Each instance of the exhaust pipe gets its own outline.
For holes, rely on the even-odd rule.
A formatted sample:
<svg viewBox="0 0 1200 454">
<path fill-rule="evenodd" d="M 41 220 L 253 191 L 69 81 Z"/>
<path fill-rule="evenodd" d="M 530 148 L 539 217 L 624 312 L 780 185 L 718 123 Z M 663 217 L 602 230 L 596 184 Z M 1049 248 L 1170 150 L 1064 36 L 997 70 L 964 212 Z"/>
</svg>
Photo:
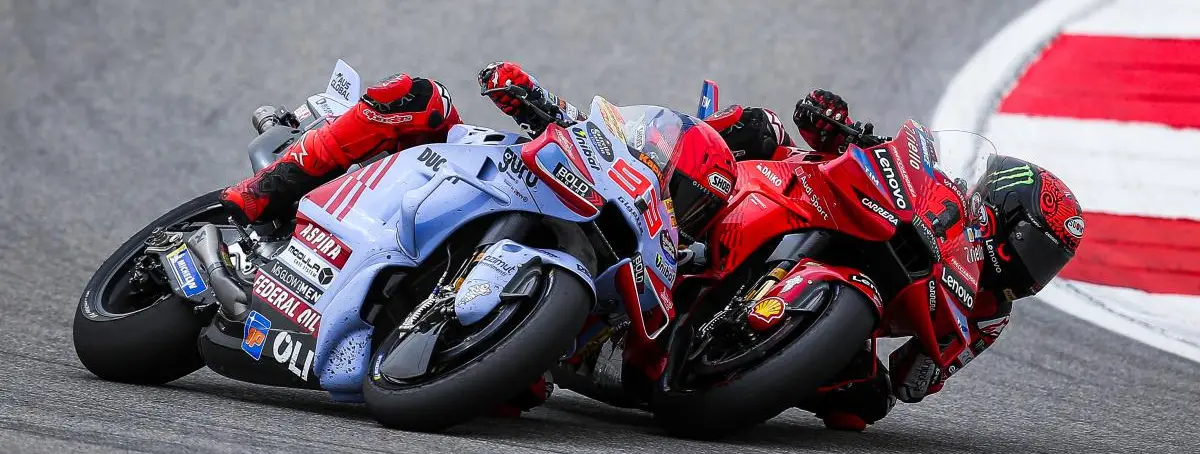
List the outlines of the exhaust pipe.
<svg viewBox="0 0 1200 454">
<path fill-rule="evenodd" d="M 207 224 L 192 234 L 186 242 L 189 248 L 199 259 L 208 276 L 222 311 L 232 320 L 240 320 L 248 308 L 247 304 L 248 300 L 246 292 L 229 274 L 228 268 L 222 258 L 229 256 L 224 244 L 221 240 L 220 232 L 214 224 Z"/>
</svg>

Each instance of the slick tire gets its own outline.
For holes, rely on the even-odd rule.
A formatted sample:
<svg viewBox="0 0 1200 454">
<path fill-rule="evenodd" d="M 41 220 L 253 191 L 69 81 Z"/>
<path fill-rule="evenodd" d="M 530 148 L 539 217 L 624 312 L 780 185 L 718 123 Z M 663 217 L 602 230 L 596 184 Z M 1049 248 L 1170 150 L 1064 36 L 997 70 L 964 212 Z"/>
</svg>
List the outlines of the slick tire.
<svg viewBox="0 0 1200 454">
<path fill-rule="evenodd" d="M 218 202 L 219 191 L 214 191 L 182 204 L 154 221 L 126 241 L 99 267 L 87 284 L 79 301 L 73 324 L 73 341 L 78 358 L 89 371 L 101 379 L 134 384 L 159 385 L 185 376 L 204 366 L 197 344 L 199 333 L 211 320 L 213 313 L 195 313 L 193 305 L 173 294 L 141 309 L 124 291 L 132 261 L 141 250 L 144 241 L 155 227 L 165 226 L 187 221 L 218 221 L 224 217 Z"/>
<path fill-rule="evenodd" d="M 795 405 L 799 400 L 830 380 L 845 367 L 871 334 L 877 319 L 872 302 L 859 292 L 840 285 L 839 290 L 826 306 L 823 313 L 801 334 L 771 356 L 727 382 L 705 390 L 690 392 L 656 392 L 653 404 L 655 420 L 667 433 L 675 437 L 704 440 L 721 438 L 769 420 Z"/>
<path fill-rule="evenodd" d="M 527 389 L 569 349 L 589 310 L 592 299 L 590 291 L 571 273 L 551 267 L 545 275 L 537 300 L 518 302 L 532 306 L 523 317 L 486 352 L 463 365 L 423 383 L 397 387 L 385 377 L 374 376 L 371 368 L 380 352 L 372 353 L 363 382 L 364 400 L 371 414 L 384 426 L 407 431 L 438 432 L 486 413 L 508 402 L 510 398 Z"/>
</svg>

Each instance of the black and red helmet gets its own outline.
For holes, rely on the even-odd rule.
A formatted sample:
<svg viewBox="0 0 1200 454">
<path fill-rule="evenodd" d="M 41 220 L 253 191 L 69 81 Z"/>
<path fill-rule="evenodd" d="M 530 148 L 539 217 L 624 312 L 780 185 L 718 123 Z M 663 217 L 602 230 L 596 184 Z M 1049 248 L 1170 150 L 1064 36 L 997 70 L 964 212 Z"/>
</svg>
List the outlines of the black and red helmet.
<svg viewBox="0 0 1200 454">
<path fill-rule="evenodd" d="M 1028 162 L 1012 157 L 995 155 L 989 158 L 986 170 L 975 185 L 970 197 L 970 209 L 978 215 L 978 223 L 987 258 L 981 277 L 981 286 L 1012 300 L 1035 294 L 1051 281 L 1074 256 L 1083 235 L 1085 223 L 1081 207 L 1070 189 L 1058 178 L 1048 171 Z"/>
<path fill-rule="evenodd" d="M 726 204 L 736 183 L 735 159 L 732 151 L 716 130 L 704 122 L 687 115 L 679 114 L 683 122 L 681 134 L 664 171 L 664 178 L 668 180 L 670 194 L 673 200 L 674 212 L 681 238 L 693 242 L 702 237 L 716 216 Z"/>
</svg>

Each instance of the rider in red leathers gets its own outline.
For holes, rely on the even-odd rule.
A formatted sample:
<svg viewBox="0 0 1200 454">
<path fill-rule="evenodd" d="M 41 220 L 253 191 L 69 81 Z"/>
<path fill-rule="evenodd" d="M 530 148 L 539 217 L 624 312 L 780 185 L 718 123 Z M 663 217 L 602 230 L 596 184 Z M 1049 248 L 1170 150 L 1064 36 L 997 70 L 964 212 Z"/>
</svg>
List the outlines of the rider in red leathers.
<svg viewBox="0 0 1200 454">
<path fill-rule="evenodd" d="M 445 87 L 436 81 L 399 73 L 368 88 L 356 105 L 326 126 L 310 131 L 289 147 L 278 161 L 222 192 L 220 201 L 236 222 L 246 225 L 290 217 L 302 195 L 345 172 L 348 166 L 384 152 L 392 152 L 423 144 L 444 141 L 451 126 L 462 123 Z M 829 428 L 859 430 L 885 416 L 897 400 L 914 403 L 940 390 L 944 383 L 913 339 L 890 355 L 891 373 L 868 347 L 830 385 L 800 406 L 817 414 Z M 815 90 L 798 103 L 793 120 L 811 151 L 798 150 L 777 116 L 766 108 L 731 106 L 704 120 L 718 132 L 739 160 L 791 158 L 819 161 L 836 157 L 844 151 L 849 139 L 834 125 L 804 113 L 799 104 L 822 106 L 829 117 L 852 125 L 846 102 L 829 91 Z M 484 91 L 511 84 L 525 87 L 529 93 L 528 101 L 562 120 L 584 120 L 577 108 L 546 90 L 517 64 L 509 62 L 495 62 L 484 67 L 477 78 Z M 1007 324 L 1012 298 L 983 292 L 971 312 L 973 353 L 977 355 L 992 344 Z M 537 135 L 549 122 L 533 113 L 531 108 L 501 91 L 488 94 L 497 107 L 514 118 L 529 135 Z M 548 397 L 551 387 L 539 381 L 528 396 L 519 397 L 514 406 L 526 409 L 535 406 Z"/>
</svg>

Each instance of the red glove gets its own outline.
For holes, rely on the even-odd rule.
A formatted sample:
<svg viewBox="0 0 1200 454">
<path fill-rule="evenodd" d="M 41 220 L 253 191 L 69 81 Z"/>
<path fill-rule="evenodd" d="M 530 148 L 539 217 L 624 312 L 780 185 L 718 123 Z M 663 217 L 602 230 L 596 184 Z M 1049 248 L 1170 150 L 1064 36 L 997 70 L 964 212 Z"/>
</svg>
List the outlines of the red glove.
<svg viewBox="0 0 1200 454">
<path fill-rule="evenodd" d="M 484 67 L 480 72 L 478 78 L 480 86 L 484 91 L 504 87 L 508 85 L 517 85 L 531 91 L 535 88 L 535 81 L 516 63 L 500 61 L 492 63 Z M 517 114 L 521 105 L 519 100 L 503 92 L 495 92 L 488 95 L 496 106 L 507 115 L 513 116 Z"/>
<path fill-rule="evenodd" d="M 802 105 L 814 105 L 823 109 L 824 114 L 846 125 L 851 125 L 852 121 L 848 114 L 848 105 L 839 95 L 823 89 L 816 89 L 797 104 L 793 119 L 802 136 L 814 150 L 824 153 L 838 153 L 846 141 L 846 137 L 839 127 L 802 109 Z"/>
</svg>

